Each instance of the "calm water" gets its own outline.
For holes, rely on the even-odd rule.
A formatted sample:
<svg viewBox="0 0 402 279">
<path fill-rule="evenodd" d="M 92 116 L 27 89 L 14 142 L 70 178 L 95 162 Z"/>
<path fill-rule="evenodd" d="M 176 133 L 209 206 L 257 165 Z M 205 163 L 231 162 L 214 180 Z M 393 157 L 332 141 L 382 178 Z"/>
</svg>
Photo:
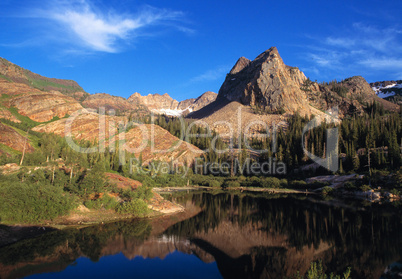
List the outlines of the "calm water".
<svg viewBox="0 0 402 279">
<path fill-rule="evenodd" d="M 165 196 L 186 206 L 186 213 L 149 220 L 120 222 L 80 229 L 73 229 L 51 232 L 33 239 L 25 240 L 0 248 L 0 278 L 162 278 L 282 278 L 293 275 L 298 271 L 304 272 L 309 268 L 310 262 L 321 260 L 326 270 L 342 273 L 349 265 L 352 269 L 352 278 L 400 278 L 402 254 L 402 211 L 400 206 L 385 204 L 381 205 L 357 202 L 324 201 L 319 198 L 300 196 L 270 196 L 220 193 L 214 194 L 198 192 L 181 192 Z"/>
</svg>

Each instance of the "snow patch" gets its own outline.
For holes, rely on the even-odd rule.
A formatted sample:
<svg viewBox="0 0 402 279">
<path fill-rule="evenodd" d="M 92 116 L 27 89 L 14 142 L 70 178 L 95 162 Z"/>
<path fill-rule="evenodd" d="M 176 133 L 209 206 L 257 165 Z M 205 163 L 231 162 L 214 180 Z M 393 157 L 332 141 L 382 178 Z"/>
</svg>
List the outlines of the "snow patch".
<svg viewBox="0 0 402 279">
<path fill-rule="evenodd" d="M 383 98 L 393 96 L 396 94 L 394 91 L 389 91 L 385 92 L 381 91 L 378 93 L 377 92 L 377 96 L 381 98 Z"/>
<path fill-rule="evenodd" d="M 184 110 L 165 109 L 161 109 L 157 110 L 154 110 L 155 113 L 160 114 L 164 114 L 168 116 L 177 116 L 175 117 L 181 116 L 184 111 Z"/>
<path fill-rule="evenodd" d="M 186 111 L 192 112 L 193 111 L 191 107 L 190 106 L 182 110 L 176 109 L 157 109 L 153 110 L 153 112 L 159 114 L 163 114 L 167 116 L 171 116 L 178 117 L 182 115 Z"/>
<path fill-rule="evenodd" d="M 383 98 L 393 96 L 396 94 L 395 91 L 391 91 L 390 89 L 400 89 L 402 88 L 402 84 L 395 84 L 397 83 L 385 86 L 375 86 L 371 88 L 374 90 L 378 97 Z M 385 92 L 382 90 L 386 90 Z"/>
</svg>

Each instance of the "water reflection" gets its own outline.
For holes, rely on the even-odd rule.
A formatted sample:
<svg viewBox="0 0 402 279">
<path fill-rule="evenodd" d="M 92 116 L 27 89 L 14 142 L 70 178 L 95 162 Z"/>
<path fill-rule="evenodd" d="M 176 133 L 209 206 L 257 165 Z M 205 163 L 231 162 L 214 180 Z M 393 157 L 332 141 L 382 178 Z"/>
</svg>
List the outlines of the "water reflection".
<svg viewBox="0 0 402 279">
<path fill-rule="evenodd" d="M 87 267 L 82 259 L 89 258 L 98 268 L 107 266 L 111 271 L 118 266 L 116 262 L 122 263 L 122 258 L 132 260 L 118 270 L 127 269 L 131 272 L 120 274 L 121 277 L 133 277 L 140 268 L 132 269 L 141 261 L 145 261 L 152 271 L 163 270 L 169 261 L 169 268 L 180 271 L 184 265 L 191 268 L 184 272 L 183 277 L 194 275 L 187 273 L 197 270 L 196 274 L 204 276 L 221 276 L 225 278 L 281 278 L 292 275 L 297 271 L 306 272 L 311 261 L 322 260 L 324 267 L 337 273 L 343 272 L 347 267 L 352 266 L 352 278 L 380 278 L 388 266 L 395 266 L 395 262 L 402 259 L 401 209 L 392 205 L 365 204 L 349 202 L 345 204 L 302 196 L 257 196 L 222 193 L 212 194 L 205 193 L 183 192 L 167 197 L 186 206 L 186 213 L 149 220 L 120 222 L 87 228 L 56 231 L 0 248 L 0 278 L 15 278 L 43 272 L 62 271 L 66 274 L 76 264 L 76 271 Z M 170 271 L 164 277 L 178 277 L 177 272 Z"/>
</svg>

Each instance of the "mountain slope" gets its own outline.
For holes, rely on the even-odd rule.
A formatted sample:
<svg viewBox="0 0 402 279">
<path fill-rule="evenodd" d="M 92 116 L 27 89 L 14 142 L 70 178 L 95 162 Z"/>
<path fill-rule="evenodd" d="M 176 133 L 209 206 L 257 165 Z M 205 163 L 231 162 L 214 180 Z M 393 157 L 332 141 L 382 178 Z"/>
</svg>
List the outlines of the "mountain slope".
<svg viewBox="0 0 402 279">
<path fill-rule="evenodd" d="M 16 108 L 19 114 L 29 117 L 32 120 L 38 122 L 44 122 L 52 120 L 55 116 L 61 118 L 67 115 L 70 115 L 83 107 L 73 98 L 62 94 L 56 91 L 46 92 L 38 90 L 21 83 L 10 82 L 0 78 L 0 89 L 1 95 L 0 106 L 2 106 L 9 109 Z"/>
<path fill-rule="evenodd" d="M 5 59 L 0 57 L 0 79 L 5 79 L 11 82 L 22 83 L 34 88 L 38 89 L 42 91 L 48 91 L 57 90 L 66 95 L 73 96 L 77 93 L 77 95 L 84 95 L 78 93 L 85 93 L 81 86 L 80 87 L 76 81 L 70 80 L 51 78 L 45 77 L 32 72 L 14 64 L 10 62 Z"/>
<path fill-rule="evenodd" d="M 125 121 L 125 117 L 116 117 L 106 115 L 102 117 L 95 113 L 84 113 L 79 115 L 69 124 L 69 119 L 62 119 L 37 126 L 32 130 L 37 132 L 54 133 L 61 136 L 65 136 L 66 131 L 66 127 L 70 127 L 71 135 L 78 141 L 83 140 L 100 143 L 104 147 L 114 148 L 116 143 L 121 140 L 125 141 L 124 150 L 133 154 L 138 158 L 141 153 L 143 158 L 143 163 L 147 163 L 154 160 L 159 161 L 191 164 L 197 156 L 201 156 L 203 152 L 198 148 L 188 143 L 183 142 L 178 138 L 172 135 L 166 130 L 156 125 L 150 124 L 135 125 L 133 128 L 129 129 L 124 133 L 117 133 L 118 124 Z"/>
<path fill-rule="evenodd" d="M 24 136 L 19 133 L 14 129 L 0 122 L 0 153 L 1 155 L 3 149 L 1 145 L 4 145 L 8 147 L 17 151 L 22 152 L 24 151 L 24 147 L 26 152 L 33 152 L 34 150 L 29 141 L 29 139 L 26 140 L 25 136 Z M 8 149 L 7 151 L 4 151 L 7 153 Z"/>
<path fill-rule="evenodd" d="M 111 110 L 115 110 L 116 115 L 129 114 L 144 115 L 150 113 L 149 109 L 145 106 L 141 104 L 137 104 L 130 101 L 122 97 L 117 96 L 113 96 L 109 94 L 103 93 L 96 93 L 98 94 L 89 95 L 82 103 L 83 107 L 95 109 L 97 110 L 101 108 L 105 108 L 105 111 L 108 112 Z"/>
</svg>

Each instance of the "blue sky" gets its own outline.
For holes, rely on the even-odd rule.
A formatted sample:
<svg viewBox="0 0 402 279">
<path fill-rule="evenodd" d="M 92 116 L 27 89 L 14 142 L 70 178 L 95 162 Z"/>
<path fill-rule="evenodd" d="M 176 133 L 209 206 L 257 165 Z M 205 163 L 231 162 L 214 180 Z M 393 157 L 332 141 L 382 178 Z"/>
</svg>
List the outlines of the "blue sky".
<svg viewBox="0 0 402 279">
<path fill-rule="evenodd" d="M 134 91 L 142 94 L 157 93 L 166 93 L 179 100 L 198 96 L 208 90 L 217 92 L 226 75 L 239 57 L 244 56 L 251 59 L 272 46 L 276 46 L 286 64 L 299 67 L 311 80 L 326 81 L 360 75 L 370 82 L 379 80 L 402 79 L 402 0 L 376 1 L 286 1 L 264 1 L 260 0 L 238 1 L 182 0 L 178 1 L 92 0 L 0 0 L 0 56 L 14 63 L 44 76 L 76 80 L 88 93 L 103 92 L 128 98 Z"/>
</svg>

